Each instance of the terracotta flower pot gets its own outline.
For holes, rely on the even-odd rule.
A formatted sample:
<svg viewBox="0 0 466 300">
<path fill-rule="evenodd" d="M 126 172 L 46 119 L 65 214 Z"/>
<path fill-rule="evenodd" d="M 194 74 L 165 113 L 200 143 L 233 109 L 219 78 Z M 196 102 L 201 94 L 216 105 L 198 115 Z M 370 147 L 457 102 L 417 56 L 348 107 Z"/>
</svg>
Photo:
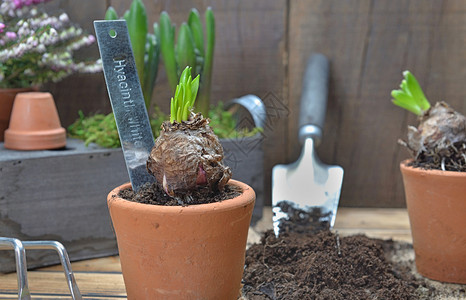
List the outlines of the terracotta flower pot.
<svg viewBox="0 0 466 300">
<path fill-rule="evenodd" d="M 130 188 L 129 182 L 112 190 L 107 200 L 110 213 L 116 235 L 121 263 L 128 299 L 238 299 L 244 265 L 247 236 L 255 200 L 255 194 L 251 187 L 231 179 L 230 183 L 242 188 L 243 194 L 235 198 L 216 203 L 186 206 L 161 206 L 135 203 L 117 197 L 120 190 Z"/>
<path fill-rule="evenodd" d="M 17 94 L 23 92 L 37 91 L 37 88 L 12 88 L 10 89 L 0 89 L 0 142 L 4 141 L 4 131 L 8 128 L 9 122 L 14 100 Z"/>
<path fill-rule="evenodd" d="M 403 177 L 406 199 L 411 228 L 417 271 L 422 275 L 431 279 L 447 282 L 466 284 L 466 173 L 460 172 L 433 170 L 426 170 L 407 166 L 410 160 L 405 160 L 400 166 Z"/>
<path fill-rule="evenodd" d="M 60 148 L 66 145 L 66 130 L 61 126 L 54 100 L 51 94 L 46 92 L 29 92 L 27 93 L 19 93 L 16 97 L 13 106 L 9 127 L 5 132 L 5 148 L 17 150 L 39 150 Z"/>
</svg>

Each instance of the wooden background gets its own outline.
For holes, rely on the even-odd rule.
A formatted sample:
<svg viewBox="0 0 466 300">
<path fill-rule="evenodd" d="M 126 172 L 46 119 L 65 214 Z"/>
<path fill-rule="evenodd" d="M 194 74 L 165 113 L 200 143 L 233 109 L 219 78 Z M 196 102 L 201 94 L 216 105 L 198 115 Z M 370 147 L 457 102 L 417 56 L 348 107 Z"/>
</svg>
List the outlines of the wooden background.
<svg viewBox="0 0 466 300">
<path fill-rule="evenodd" d="M 256 94 L 265 101 L 269 115 L 265 136 L 265 166 L 266 184 L 270 187 L 271 168 L 278 163 L 288 163 L 297 159 L 300 149 L 297 139 L 297 123 L 302 75 L 307 58 L 311 52 L 321 52 L 328 56 L 331 62 L 330 94 L 323 142 L 317 151 L 323 162 L 342 165 L 345 173 L 341 202 L 343 206 L 404 207 L 403 187 L 398 163 L 409 155 L 396 143 L 397 139 L 405 137 L 407 124 L 415 124 L 416 117 L 391 104 L 390 90 L 398 87 L 402 71 L 408 69 L 415 74 L 431 102 L 445 100 L 462 113 L 466 112 L 466 50 L 466 0 L 424 0 L 267 0 L 169 1 L 143 0 L 151 23 L 157 21 L 161 11 L 166 10 L 177 25 L 186 20 L 191 7 L 196 7 L 202 14 L 207 6 L 212 6 L 216 16 L 217 36 L 214 64 L 213 101 L 226 100 L 250 93 Z M 68 125 L 76 118 L 79 108 L 86 113 L 110 111 L 103 74 L 75 75 L 59 83 L 44 86 L 54 94 L 63 125 Z M 120 14 L 129 6 L 131 0 L 55 0 L 46 5 L 52 9 L 62 9 L 68 12 L 72 20 L 93 33 L 92 20 L 103 18 L 107 5 L 113 5 Z M 153 99 L 167 112 L 169 95 L 168 84 L 161 66 Z M 97 45 L 79 55 L 98 57 Z"/>
</svg>

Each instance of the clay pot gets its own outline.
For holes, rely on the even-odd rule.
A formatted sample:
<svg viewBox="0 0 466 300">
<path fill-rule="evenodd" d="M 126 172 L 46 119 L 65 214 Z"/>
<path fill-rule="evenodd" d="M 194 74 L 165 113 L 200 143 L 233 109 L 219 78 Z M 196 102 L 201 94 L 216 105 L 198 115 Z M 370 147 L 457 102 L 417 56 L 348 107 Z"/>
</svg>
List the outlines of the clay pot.
<svg viewBox="0 0 466 300">
<path fill-rule="evenodd" d="M 60 148 L 66 145 L 66 130 L 61 126 L 54 100 L 51 94 L 46 92 L 29 92 L 27 93 L 21 93 L 17 94 L 13 105 L 9 127 L 5 132 L 5 148 L 17 150 L 39 150 Z"/>
<path fill-rule="evenodd" d="M 8 127 L 11 113 L 15 96 L 19 93 L 24 92 L 37 91 L 37 88 L 12 88 L 8 89 L 0 89 L 0 142 L 4 141 L 4 132 Z"/>
<path fill-rule="evenodd" d="M 417 272 L 426 277 L 439 281 L 466 284 L 466 173 L 449 171 L 433 170 L 427 170 L 407 166 L 410 160 L 402 161 L 400 166 L 403 177 L 406 199 L 412 234 Z"/>
<path fill-rule="evenodd" d="M 238 299 L 244 265 L 247 236 L 255 200 L 255 193 L 248 185 L 231 179 L 230 184 L 241 187 L 243 193 L 235 198 L 216 203 L 186 206 L 162 206 L 134 203 L 118 197 L 119 190 L 131 188 L 129 182 L 112 190 L 107 198 L 108 206 L 116 235 L 121 263 L 128 299 Z"/>
</svg>

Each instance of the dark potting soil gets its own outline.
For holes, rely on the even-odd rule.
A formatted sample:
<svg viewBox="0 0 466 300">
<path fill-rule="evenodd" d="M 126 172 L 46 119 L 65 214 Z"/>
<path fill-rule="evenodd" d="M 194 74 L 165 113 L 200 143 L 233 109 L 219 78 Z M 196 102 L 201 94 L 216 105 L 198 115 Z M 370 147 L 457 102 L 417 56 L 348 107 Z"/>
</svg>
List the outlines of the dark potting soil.
<svg viewBox="0 0 466 300">
<path fill-rule="evenodd" d="M 184 206 L 191 205 L 212 203 L 234 198 L 241 194 L 241 189 L 236 186 L 227 184 L 223 191 L 212 191 L 207 188 L 201 188 L 197 190 L 184 193 L 177 193 L 178 196 L 173 198 L 166 194 L 164 190 L 155 183 L 147 184 L 140 188 L 140 190 L 136 193 L 131 189 L 127 189 L 119 191 L 119 196 L 124 199 L 135 202 L 146 204 L 169 206 Z"/>
<path fill-rule="evenodd" d="M 291 231 L 297 233 L 316 233 L 329 228 L 329 223 L 327 220 L 330 215 L 330 212 L 324 214 L 320 208 L 321 207 L 314 207 L 307 211 L 300 209 L 296 208 L 291 202 L 287 201 L 280 201 L 277 205 L 282 211 L 282 212 L 286 213 L 287 217 L 280 220 L 278 228 L 280 232 L 289 232 Z"/>
<path fill-rule="evenodd" d="M 413 254 L 412 245 L 407 243 L 400 244 L 391 240 L 374 239 L 363 235 L 341 237 L 329 230 L 328 222 L 321 222 L 324 216 L 318 208 L 308 212 L 294 208 L 285 202 L 279 202 L 282 211 L 287 213 L 288 218 L 280 223 L 280 234 L 277 238 L 272 230 L 264 232 L 260 243 L 252 245 L 246 252 L 245 268 L 243 276 L 243 300 L 320 299 L 338 300 L 363 299 L 445 299 L 444 295 L 455 297 L 447 299 L 461 299 L 466 298 L 465 288 L 459 285 L 453 288 L 447 285 L 436 286 L 419 275 L 415 276 L 413 259 L 406 254 Z"/>
<path fill-rule="evenodd" d="M 417 167 L 430 170 L 431 169 L 435 169 L 447 171 L 451 171 L 466 172 L 466 142 L 458 142 L 444 150 L 440 153 L 434 150 L 426 151 L 421 152 L 415 160 L 409 164 L 410 166 Z"/>
<path fill-rule="evenodd" d="M 292 233 L 283 234 L 277 239 L 271 230 L 264 233 L 260 243 L 252 245 L 247 251 L 243 279 L 242 299 L 248 300 L 313 299 L 344 300 L 385 299 L 427 299 L 431 300 L 458 299 L 466 299 L 466 285 L 442 283 L 424 278 L 415 271 L 413 250 L 411 244 L 389 240 L 372 239 L 362 235 L 343 237 L 326 229 L 316 234 Z"/>
<path fill-rule="evenodd" d="M 261 243 L 253 245 L 247 250 L 246 261 L 246 266 L 243 277 L 243 291 L 248 300 L 271 299 L 362 299 L 415 299 L 416 290 L 420 284 L 413 279 L 408 281 L 395 271 L 385 256 L 383 241 L 369 238 L 361 235 L 342 237 L 327 230 L 323 230 L 316 234 L 294 233 L 284 233 L 277 239 L 272 231 L 266 232 L 262 238 Z"/>
</svg>

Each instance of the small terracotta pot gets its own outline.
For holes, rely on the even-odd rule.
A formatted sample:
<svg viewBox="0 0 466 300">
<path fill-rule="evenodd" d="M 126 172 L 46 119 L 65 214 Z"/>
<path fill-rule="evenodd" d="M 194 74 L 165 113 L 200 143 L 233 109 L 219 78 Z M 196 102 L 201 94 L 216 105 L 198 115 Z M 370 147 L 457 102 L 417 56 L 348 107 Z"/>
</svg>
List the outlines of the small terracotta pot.
<svg viewBox="0 0 466 300">
<path fill-rule="evenodd" d="M 9 122 L 14 100 L 17 94 L 23 92 L 37 91 L 37 88 L 12 88 L 8 89 L 0 89 L 0 142 L 4 141 L 4 131 L 8 128 Z"/>
<path fill-rule="evenodd" d="M 406 199 L 412 234 L 417 272 L 426 277 L 439 281 L 466 284 L 466 173 L 449 171 L 433 170 L 427 170 L 407 166 L 410 160 L 402 161 L 400 166 L 403 177 Z"/>
<path fill-rule="evenodd" d="M 121 263 L 128 299 L 238 299 L 244 265 L 247 236 L 255 200 L 255 194 L 252 188 L 241 182 L 230 180 L 230 184 L 241 187 L 243 193 L 235 198 L 215 203 L 186 206 L 162 206 L 134 203 L 118 197 L 119 190 L 131 188 L 129 182 L 112 190 L 107 198 L 108 206 L 116 235 Z"/>
<path fill-rule="evenodd" d="M 53 97 L 50 93 L 44 92 L 29 92 L 27 93 L 21 93 L 17 94 L 13 105 L 9 127 L 5 132 L 5 148 L 17 150 L 39 150 L 60 148 L 66 145 L 66 130 L 61 126 L 60 121 Z"/>
</svg>

